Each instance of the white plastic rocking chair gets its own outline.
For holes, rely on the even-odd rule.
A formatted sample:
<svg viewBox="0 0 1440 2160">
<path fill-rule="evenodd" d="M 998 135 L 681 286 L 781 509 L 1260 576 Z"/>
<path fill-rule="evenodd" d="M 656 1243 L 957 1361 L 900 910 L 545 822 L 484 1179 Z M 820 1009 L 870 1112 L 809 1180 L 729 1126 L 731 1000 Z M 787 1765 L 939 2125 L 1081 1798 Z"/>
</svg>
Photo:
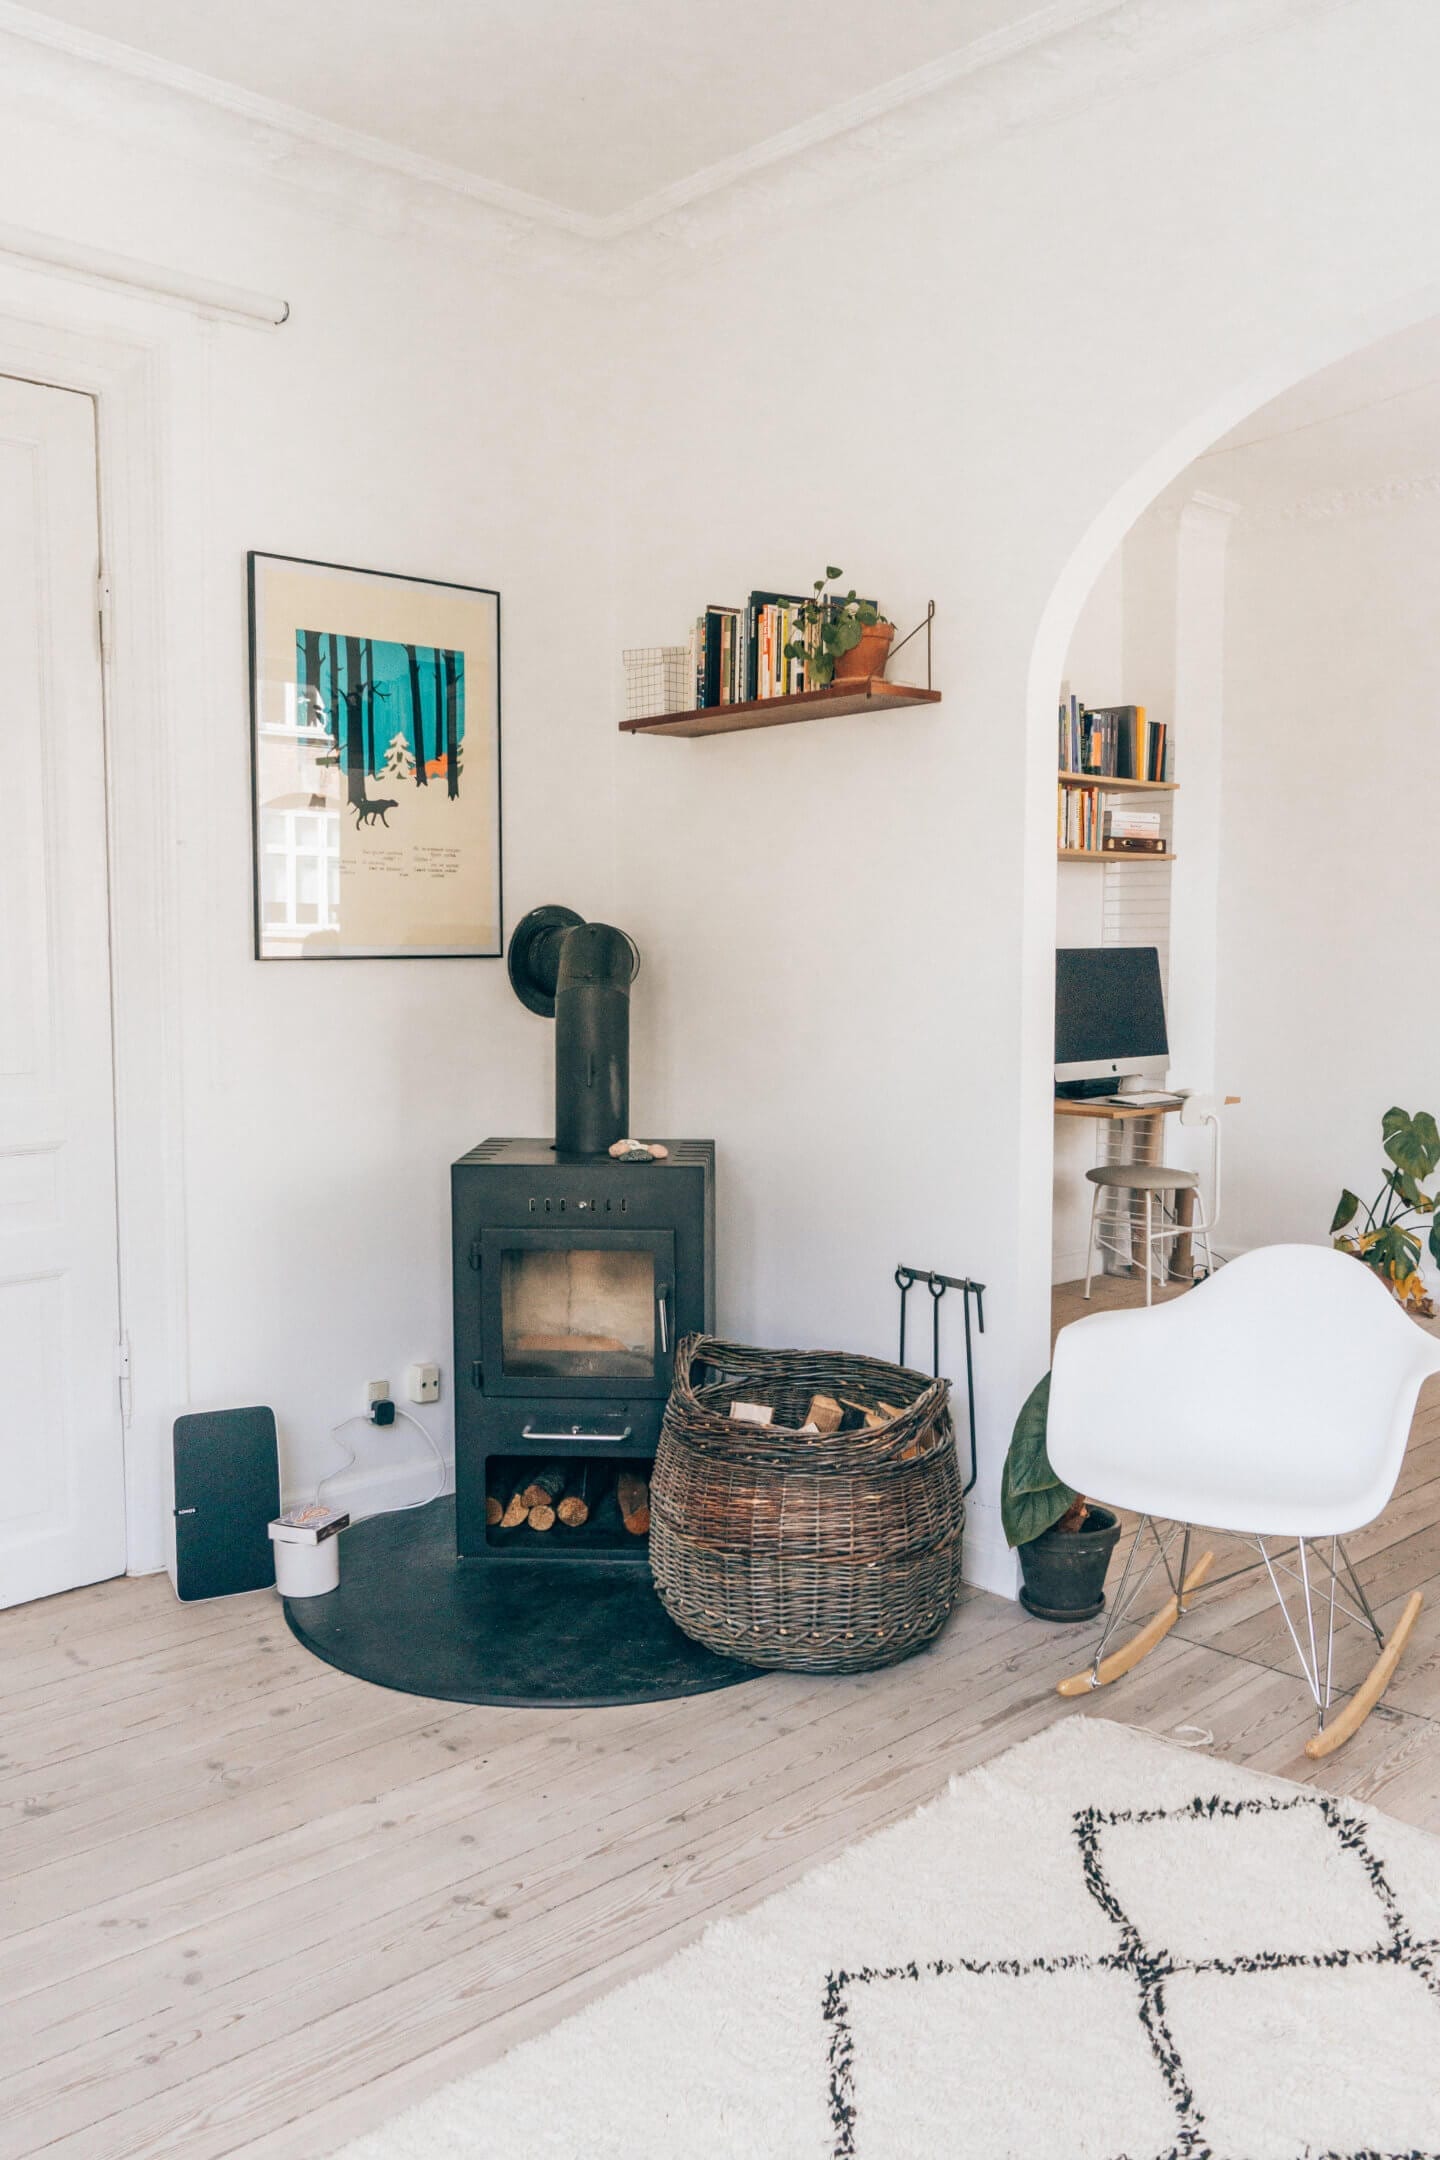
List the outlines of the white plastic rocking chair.
<svg viewBox="0 0 1440 2160">
<path fill-rule="evenodd" d="M 1054 1353 L 1046 1448 L 1056 1474 L 1075 1489 L 1141 1517 L 1089 1671 L 1061 1682 L 1059 1692 L 1073 1696 L 1120 1678 L 1163 1639 L 1214 1566 L 1209 1551 L 1189 1565 L 1193 1527 L 1203 1524 L 1253 1540 L 1259 1557 L 1234 1574 L 1266 1569 L 1319 1716 L 1306 1753 L 1327 1755 L 1359 1729 L 1392 1677 L 1423 1600 L 1415 1590 L 1385 1641 L 1342 1540 L 1380 1514 L 1394 1491 L 1420 1386 L 1440 1369 L 1440 1342 L 1405 1315 L 1374 1274 L 1352 1258 L 1319 1246 L 1281 1245 L 1251 1251 L 1166 1305 L 1097 1313 L 1063 1328 Z M 1336 1613 L 1370 1627 L 1378 1650 L 1371 1673 L 1330 1721 Z M 1172 1594 L 1146 1626 L 1114 1653 L 1108 1646 L 1158 1564 L 1164 1569 Z M 1293 1615 L 1280 1578 L 1288 1578 L 1298 1611 Z M 1142 1550 L 1154 1552 L 1132 1588 Z"/>
</svg>

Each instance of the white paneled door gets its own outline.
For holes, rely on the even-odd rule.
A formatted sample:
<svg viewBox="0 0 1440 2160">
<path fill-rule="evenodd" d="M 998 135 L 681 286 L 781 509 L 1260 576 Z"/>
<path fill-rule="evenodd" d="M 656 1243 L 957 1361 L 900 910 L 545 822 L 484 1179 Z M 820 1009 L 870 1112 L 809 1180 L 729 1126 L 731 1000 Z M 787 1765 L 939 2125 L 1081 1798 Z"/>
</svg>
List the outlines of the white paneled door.
<svg viewBox="0 0 1440 2160">
<path fill-rule="evenodd" d="M 85 396 L 0 377 L 0 1607 L 122 1573 L 126 1562 L 123 1443 L 118 1375 L 119 1315 L 108 903 L 105 752 L 97 603 L 98 527 L 94 409 Z"/>
</svg>

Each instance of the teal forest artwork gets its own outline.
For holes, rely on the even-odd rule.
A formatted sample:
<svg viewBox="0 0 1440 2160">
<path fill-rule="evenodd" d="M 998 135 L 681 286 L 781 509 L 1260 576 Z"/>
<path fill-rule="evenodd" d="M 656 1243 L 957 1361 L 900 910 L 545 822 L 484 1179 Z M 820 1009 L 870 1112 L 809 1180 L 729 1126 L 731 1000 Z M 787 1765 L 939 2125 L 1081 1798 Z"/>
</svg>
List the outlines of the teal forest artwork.
<svg viewBox="0 0 1440 2160">
<path fill-rule="evenodd" d="M 461 793 L 465 737 L 465 661 L 463 652 L 301 629 L 296 632 L 296 688 L 302 715 L 329 737 L 329 747 L 315 761 L 321 767 L 339 768 L 346 805 L 359 825 L 388 824 L 389 812 L 398 807 L 396 789 L 436 787 L 453 800 Z"/>
<path fill-rule="evenodd" d="M 251 552 L 249 560 L 255 951 L 262 960 L 498 956 L 502 953 L 499 593 L 493 591 Z"/>
</svg>

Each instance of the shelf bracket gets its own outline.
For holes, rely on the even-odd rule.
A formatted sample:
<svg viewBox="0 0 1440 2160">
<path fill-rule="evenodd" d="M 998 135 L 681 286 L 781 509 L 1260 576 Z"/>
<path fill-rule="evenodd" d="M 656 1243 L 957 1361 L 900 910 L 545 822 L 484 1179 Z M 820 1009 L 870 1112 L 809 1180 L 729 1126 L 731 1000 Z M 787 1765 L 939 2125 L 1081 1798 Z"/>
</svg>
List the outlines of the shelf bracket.
<svg viewBox="0 0 1440 2160">
<path fill-rule="evenodd" d="M 925 616 L 905 637 L 891 647 L 886 664 L 907 644 L 923 630 L 926 638 L 926 689 L 933 689 L 932 668 L 932 642 L 931 629 L 936 611 L 936 604 L 932 598 L 929 602 Z"/>
</svg>

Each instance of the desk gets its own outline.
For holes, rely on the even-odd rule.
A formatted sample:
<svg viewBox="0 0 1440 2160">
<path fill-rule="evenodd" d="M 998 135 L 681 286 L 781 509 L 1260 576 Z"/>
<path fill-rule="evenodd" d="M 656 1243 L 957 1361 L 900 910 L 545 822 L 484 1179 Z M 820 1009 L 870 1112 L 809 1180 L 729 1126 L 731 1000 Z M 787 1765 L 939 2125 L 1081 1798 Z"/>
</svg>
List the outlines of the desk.
<svg viewBox="0 0 1440 2160">
<path fill-rule="evenodd" d="M 1110 1162 L 1132 1161 L 1158 1163 L 1163 1160 L 1162 1142 L 1165 1116 L 1181 1107 L 1181 1097 L 1175 1096 L 1161 1103 L 1128 1103 L 1103 1098 L 1054 1098 L 1055 1116 L 1103 1121 L 1111 1128 L 1106 1158 Z M 1188 1228 L 1194 1216 L 1195 1192 L 1190 1187 L 1176 1192 L 1176 1217 L 1180 1230 L 1162 1280 L 1172 1277 L 1190 1281 L 1194 1255 Z M 1222 1099 L 1227 1107 L 1239 1103 L 1238 1096 L 1227 1095 Z M 1131 1211 L 1137 1218 L 1142 1204 L 1132 1200 Z M 1114 1256 L 1106 1251 L 1104 1264 L 1106 1272 Z"/>
<path fill-rule="evenodd" d="M 1163 1102 L 1131 1103 L 1123 1104 L 1108 1098 L 1062 1098 L 1057 1096 L 1054 1103 L 1055 1115 L 1060 1116 L 1082 1117 L 1117 1122 L 1131 1121 L 1144 1118 L 1157 1119 L 1180 1107 L 1181 1097 L 1173 1097 Z"/>
</svg>

